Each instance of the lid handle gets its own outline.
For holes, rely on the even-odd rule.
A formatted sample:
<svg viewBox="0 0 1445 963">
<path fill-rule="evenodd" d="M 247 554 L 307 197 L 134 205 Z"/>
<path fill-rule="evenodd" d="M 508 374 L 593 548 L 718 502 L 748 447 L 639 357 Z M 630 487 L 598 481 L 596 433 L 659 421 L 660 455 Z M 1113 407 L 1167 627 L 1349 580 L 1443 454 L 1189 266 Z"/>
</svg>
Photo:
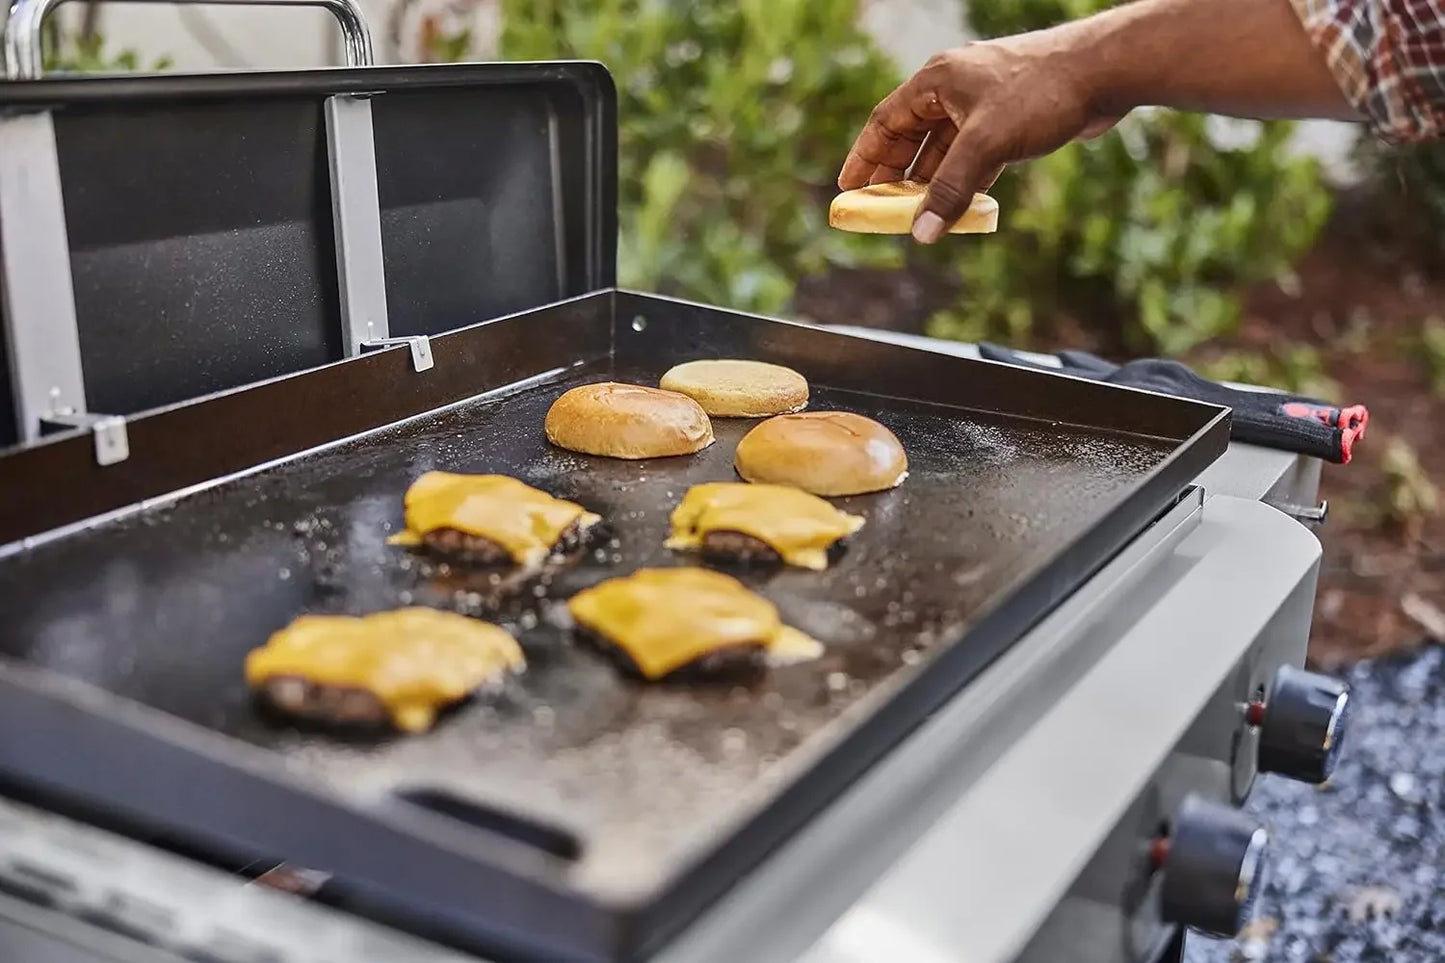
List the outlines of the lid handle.
<svg viewBox="0 0 1445 963">
<path fill-rule="evenodd" d="M 9 10 L 4 35 L 4 57 L 6 78 L 12 80 L 35 80 L 42 76 L 42 24 L 49 13 L 66 0 L 14 0 Z M 356 0 L 111 0 L 111 2 L 161 2 L 182 4 L 199 3 L 220 5 L 273 6 L 322 6 L 335 17 L 343 32 L 346 64 L 350 67 L 372 66 L 373 51 L 367 22 Z"/>
</svg>

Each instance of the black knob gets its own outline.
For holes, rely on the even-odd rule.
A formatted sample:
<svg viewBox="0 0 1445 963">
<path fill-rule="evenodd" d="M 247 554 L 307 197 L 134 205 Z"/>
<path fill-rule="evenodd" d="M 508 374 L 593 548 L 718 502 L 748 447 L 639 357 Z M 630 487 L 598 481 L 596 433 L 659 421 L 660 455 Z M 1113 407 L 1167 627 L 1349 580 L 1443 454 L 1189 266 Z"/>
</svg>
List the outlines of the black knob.
<svg viewBox="0 0 1445 963">
<path fill-rule="evenodd" d="M 1347 718 L 1350 701 L 1348 686 L 1341 681 L 1286 665 L 1278 670 L 1263 702 L 1250 704 L 1248 720 L 1259 727 L 1258 768 L 1263 772 L 1280 774 L 1315 786 L 1328 780 L 1335 768 L 1347 726 Z"/>
<path fill-rule="evenodd" d="M 1190 794 L 1180 806 L 1167 838 L 1155 843 L 1155 858 L 1163 875 L 1161 889 L 1161 915 L 1165 921 L 1193 928 L 1207 935 L 1227 938 L 1237 936 L 1249 919 L 1262 882 L 1268 839 L 1267 831 L 1253 818 L 1228 806 Z"/>
</svg>

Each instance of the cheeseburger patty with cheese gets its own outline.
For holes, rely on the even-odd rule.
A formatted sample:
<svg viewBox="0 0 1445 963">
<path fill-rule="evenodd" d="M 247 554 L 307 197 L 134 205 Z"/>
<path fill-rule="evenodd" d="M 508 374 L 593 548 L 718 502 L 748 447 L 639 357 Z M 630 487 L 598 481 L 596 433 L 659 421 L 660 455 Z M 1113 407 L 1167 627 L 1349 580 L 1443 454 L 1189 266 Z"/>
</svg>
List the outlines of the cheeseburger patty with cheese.
<svg viewBox="0 0 1445 963">
<path fill-rule="evenodd" d="M 508 476 L 458 474 L 434 471 L 423 474 L 409 488 L 404 498 L 406 530 L 390 539 L 391 544 L 424 546 L 440 554 L 478 565 L 511 565 L 522 568 L 538 567 L 554 555 L 569 552 L 580 546 L 584 533 L 602 519 L 574 503 L 559 499 Z"/>
<path fill-rule="evenodd" d="M 411 607 L 359 617 L 305 614 L 271 636 L 263 646 L 250 652 L 245 661 L 246 681 L 271 708 L 295 719 L 341 726 L 372 726 L 388 723 L 405 733 L 429 730 L 440 710 L 524 667 L 523 652 L 513 637 L 500 627 L 456 614 L 423 607 Z"/>
<path fill-rule="evenodd" d="M 677 550 L 701 550 L 705 556 L 727 560 L 775 562 L 816 570 L 827 568 L 829 549 L 864 526 L 864 518 L 843 513 L 824 500 L 794 487 L 777 485 L 721 482 L 692 486 L 671 516 L 671 535 L 665 545 Z"/>
<path fill-rule="evenodd" d="M 579 635 L 622 659 L 626 666 L 648 681 L 696 675 L 730 674 L 736 670 L 757 670 L 767 665 L 802 661 L 820 655 L 822 646 L 804 634 L 783 624 L 776 606 L 729 576 L 700 567 L 642 569 L 628 576 L 610 579 L 578 593 L 568 601 L 568 611 L 577 625 Z"/>
</svg>

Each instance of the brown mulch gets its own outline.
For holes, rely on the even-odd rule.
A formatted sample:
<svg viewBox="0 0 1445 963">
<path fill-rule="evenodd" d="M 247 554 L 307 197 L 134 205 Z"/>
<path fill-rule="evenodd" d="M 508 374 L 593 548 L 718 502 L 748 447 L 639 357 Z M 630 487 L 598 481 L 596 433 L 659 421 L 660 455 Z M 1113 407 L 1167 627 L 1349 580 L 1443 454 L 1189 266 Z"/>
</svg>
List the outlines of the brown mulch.
<svg viewBox="0 0 1445 963">
<path fill-rule="evenodd" d="M 1360 443 L 1350 466 L 1325 466 L 1321 495 L 1331 503 L 1331 518 L 1320 534 L 1325 550 L 1310 652 L 1318 666 L 1410 649 L 1442 634 L 1440 620 L 1445 619 L 1445 516 L 1416 517 L 1403 524 L 1380 518 L 1388 481 L 1381 460 L 1393 435 L 1414 448 L 1426 476 L 1445 488 L 1445 396 L 1432 392 L 1429 374 L 1413 341 L 1424 319 L 1433 315 L 1445 319 L 1445 270 L 1399 249 L 1406 244 L 1381 239 L 1379 219 L 1365 202 L 1346 197 L 1316 250 L 1297 268 L 1298 282 L 1284 290 L 1273 282 L 1260 286 L 1248 299 L 1239 335 L 1201 351 L 1200 359 L 1222 351 L 1277 352 L 1302 343 L 1319 351 L 1326 375 L 1340 386 L 1338 402 L 1366 404 L 1372 414 L 1367 438 Z M 798 294 L 799 313 L 816 320 L 919 332 L 928 316 L 956 295 L 922 271 L 845 272 L 805 284 Z M 1099 339 L 1070 322 L 1051 337 L 1062 347 L 1099 347 Z"/>
<path fill-rule="evenodd" d="M 1382 459 L 1392 435 L 1413 447 L 1427 478 L 1445 485 L 1445 398 L 1434 392 L 1416 338 L 1426 317 L 1445 317 L 1445 272 L 1420 266 L 1419 259 L 1374 236 L 1366 217 L 1345 203 L 1316 250 L 1300 265 L 1293 297 L 1274 284 L 1263 285 L 1250 298 L 1236 346 L 1266 351 L 1307 343 L 1320 351 L 1327 375 L 1340 385 L 1340 402 L 1365 404 L 1372 415 L 1367 433 L 1349 466 L 1324 466 L 1321 495 L 1331 502 L 1331 518 L 1320 534 L 1325 552 L 1311 643 L 1311 658 L 1322 665 L 1405 650 L 1439 635 L 1430 610 L 1445 611 L 1445 516 L 1417 517 L 1401 523 L 1378 518 L 1387 488 Z"/>
</svg>

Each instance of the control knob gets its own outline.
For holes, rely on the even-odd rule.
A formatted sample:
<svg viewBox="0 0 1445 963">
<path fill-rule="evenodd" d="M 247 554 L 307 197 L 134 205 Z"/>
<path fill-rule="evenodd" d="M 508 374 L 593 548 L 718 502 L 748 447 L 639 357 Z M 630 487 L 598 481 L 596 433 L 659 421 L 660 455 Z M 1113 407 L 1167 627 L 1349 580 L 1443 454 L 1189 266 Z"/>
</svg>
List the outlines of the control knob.
<svg viewBox="0 0 1445 963">
<path fill-rule="evenodd" d="M 1341 681 L 1290 666 L 1284 666 L 1278 670 L 1264 699 L 1251 702 L 1246 710 L 1246 721 L 1259 729 L 1257 761 L 1259 770 L 1316 785 L 1326 782 L 1334 771 L 1345 733 L 1350 700 L 1348 686 Z"/>
<path fill-rule="evenodd" d="M 1150 853 L 1155 868 L 1161 872 L 1161 915 L 1166 922 L 1189 927 L 1207 935 L 1227 938 L 1236 936 L 1249 920 L 1262 883 L 1269 834 L 1256 820 L 1237 809 L 1190 794 L 1182 803 L 1167 835 L 1155 840 Z"/>
</svg>

